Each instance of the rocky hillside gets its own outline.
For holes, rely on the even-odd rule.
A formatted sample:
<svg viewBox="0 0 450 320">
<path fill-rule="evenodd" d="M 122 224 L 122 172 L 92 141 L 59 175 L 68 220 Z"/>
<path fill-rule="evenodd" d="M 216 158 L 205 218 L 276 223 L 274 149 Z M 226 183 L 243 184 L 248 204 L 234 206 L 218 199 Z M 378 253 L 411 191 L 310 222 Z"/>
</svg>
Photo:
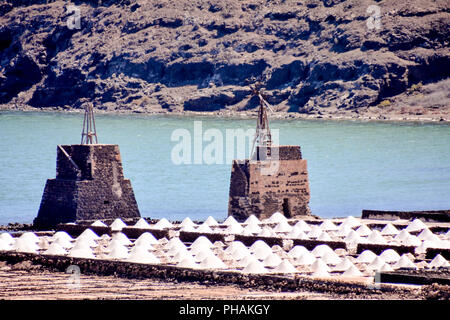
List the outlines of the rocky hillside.
<svg viewBox="0 0 450 320">
<path fill-rule="evenodd" d="M 319 114 L 376 107 L 381 108 L 399 100 L 406 108 L 415 101 L 414 94 L 426 87 L 425 93 L 418 94 L 421 106 L 437 109 L 449 107 L 450 71 L 450 2 L 446 0 L 232 0 L 225 1 L 201 0 L 96 0 L 72 1 L 77 9 L 71 11 L 66 1 L 36 0 L 0 0 L 0 105 L 4 108 L 79 108 L 85 100 L 95 101 L 96 108 L 109 111 L 120 110 L 150 112 L 250 110 L 256 106 L 256 99 L 251 97 L 248 85 L 259 78 L 264 83 L 269 102 L 280 112 Z M 427 99 L 426 90 L 431 91 L 432 99 Z M 77 27 L 77 10 L 80 17 Z"/>
</svg>

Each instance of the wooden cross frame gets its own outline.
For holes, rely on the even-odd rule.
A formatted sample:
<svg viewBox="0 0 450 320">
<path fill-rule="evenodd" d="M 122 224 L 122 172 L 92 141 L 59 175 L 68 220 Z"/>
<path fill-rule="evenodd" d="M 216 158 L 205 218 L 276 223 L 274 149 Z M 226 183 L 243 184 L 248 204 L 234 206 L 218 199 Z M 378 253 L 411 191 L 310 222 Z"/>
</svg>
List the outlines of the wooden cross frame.
<svg viewBox="0 0 450 320">
<path fill-rule="evenodd" d="M 93 109 L 93 103 L 88 103 L 85 109 L 83 125 L 83 129 L 81 137 L 81 144 L 98 144 L 97 134 L 96 131 L 94 114 Z M 95 137 L 95 141 L 94 143 L 94 139 Z"/>
<path fill-rule="evenodd" d="M 253 143 L 252 150 L 252 159 L 255 152 L 255 146 L 264 147 L 268 147 L 272 145 L 272 140 L 267 113 L 267 109 L 272 110 L 269 105 L 265 99 L 261 89 L 261 85 L 258 81 L 254 86 L 250 86 L 253 95 L 257 96 L 259 99 L 259 104 L 257 124 L 255 136 Z"/>
</svg>

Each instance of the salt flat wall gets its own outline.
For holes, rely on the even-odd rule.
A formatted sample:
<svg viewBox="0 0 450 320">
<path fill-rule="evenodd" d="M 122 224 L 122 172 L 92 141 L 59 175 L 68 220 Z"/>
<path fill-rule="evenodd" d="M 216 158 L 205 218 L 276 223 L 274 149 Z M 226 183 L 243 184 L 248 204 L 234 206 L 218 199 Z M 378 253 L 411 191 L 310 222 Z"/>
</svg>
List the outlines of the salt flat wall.
<svg viewBox="0 0 450 320">
<path fill-rule="evenodd" d="M 67 145 L 57 149 L 57 166 L 56 179 L 48 179 L 44 191 L 38 215 L 33 224 L 38 228 L 53 228 L 59 223 L 63 223 L 87 220 L 102 219 L 127 218 L 140 217 L 139 211 L 130 180 L 124 178 L 119 147 L 115 145 Z"/>
<path fill-rule="evenodd" d="M 230 185 L 228 213 L 240 221 L 253 214 L 259 218 L 268 218 L 277 210 L 289 218 L 310 214 L 309 204 L 310 194 L 307 167 L 307 161 L 301 157 L 301 151 L 299 146 L 279 146 L 266 148 L 258 148 L 254 160 L 233 160 Z M 268 161 L 268 150 L 272 161 Z"/>
</svg>

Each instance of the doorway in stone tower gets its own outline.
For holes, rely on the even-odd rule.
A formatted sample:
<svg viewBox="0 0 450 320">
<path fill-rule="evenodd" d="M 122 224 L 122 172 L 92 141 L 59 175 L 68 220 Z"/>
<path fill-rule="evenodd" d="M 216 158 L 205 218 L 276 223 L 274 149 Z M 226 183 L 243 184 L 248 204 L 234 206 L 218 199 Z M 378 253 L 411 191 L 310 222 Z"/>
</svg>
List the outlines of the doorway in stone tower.
<svg viewBox="0 0 450 320">
<path fill-rule="evenodd" d="M 291 218 L 291 210 L 290 199 L 288 198 L 284 198 L 283 201 L 282 205 L 282 209 L 283 213 L 286 218 Z"/>
</svg>

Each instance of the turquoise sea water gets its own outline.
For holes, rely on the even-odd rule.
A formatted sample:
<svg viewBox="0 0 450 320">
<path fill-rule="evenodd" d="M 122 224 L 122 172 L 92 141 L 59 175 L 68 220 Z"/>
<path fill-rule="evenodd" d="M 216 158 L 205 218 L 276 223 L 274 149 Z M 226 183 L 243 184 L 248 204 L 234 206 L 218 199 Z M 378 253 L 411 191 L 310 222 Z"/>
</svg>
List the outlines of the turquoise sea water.
<svg viewBox="0 0 450 320">
<path fill-rule="evenodd" d="M 303 157 L 308 160 L 311 195 L 310 208 L 314 214 L 324 217 L 359 216 L 362 209 L 409 210 L 450 209 L 450 125 L 414 124 L 284 120 L 272 120 L 271 125 L 272 130 L 279 130 L 279 144 L 301 145 Z M 180 220 L 188 216 L 195 220 L 201 220 L 210 215 L 218 219 L 226 219 L 231 163 L 178 165 L 173 163 L 171 154 L 177 142 L 171 141 L 171 136 L 175 129 L 186 129 L 194 136 L 194 121 L 201 121 L 203 133 L 208 129 L 218 129 L 226 138 L 226 129 L 254 128 L 256 121 L 202 117 L 195 118 L 139 115 L 96 115 L 97 130 L 100 143 L 112 143 L 120 146 L 125 176 L 131 180 L 141 214 L 147 217 Z M 81 141 L 82 114 L 0 112 L 0 224 L 11 222 L 31 222 L 37 214 L 46 179 L 55 177 L 56 149 L 58 144 L 77 144 Z M 203 141 L 203 148 L 210 143 Z"/>
</svg>

